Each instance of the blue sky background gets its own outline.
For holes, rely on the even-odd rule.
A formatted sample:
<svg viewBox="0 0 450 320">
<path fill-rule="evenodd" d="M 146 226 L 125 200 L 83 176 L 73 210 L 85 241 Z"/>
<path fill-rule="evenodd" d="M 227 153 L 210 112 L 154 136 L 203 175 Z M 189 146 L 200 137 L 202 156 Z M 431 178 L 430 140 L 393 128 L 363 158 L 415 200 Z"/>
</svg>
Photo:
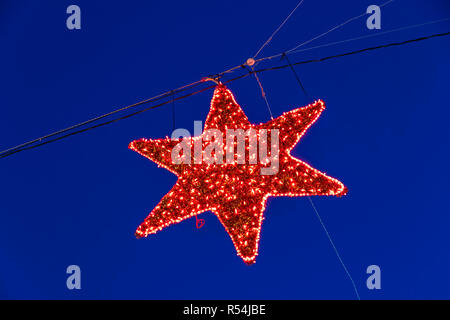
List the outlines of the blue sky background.
<svg viewBox="0 0 450 320">
<path fill-rule="evenodd" d="M 223 227 L 212 212 L 200 216 L 207 221 L 202 229 L 195 229 L 195 219 L 186 220 L 146 239 L 136 240 L 133 231 L 177 180 L 174 175 L 127 148 L 129 142 L 140 137 L 155 138 L 169 135 L 172 129 L 171 107 L 163 107 L 114 124 L 0 160 L 0 299 L 355 299 L 354 291 L 306 198 L 269 198 L 257 262 L 249 267 L 241 261 Z M 448 187 L 449 175 L 449 102 L 450 43 L 447 37 L 296 67 L 310 95 L 325 100 L 327 109 L 294 150 L 292 154 L 344 182 L 350 190 L 346 198 L 322 197 L 313 199 L 352 275 L 363 299 L 450 299 L 450 275 Z M 0 149 L 4 149 L 185 84 L 244 62 L 255 52 L 292 9 L 298 1 L 118 1 L 0 1 Z M 311 38 L 360 13 L 376 1 L 306 1 L 260 56 L 278 53 Z M 382 31 L 449 17 L 450 5 L 447 0 L 419 1 L 396 0 L 382 9 Z M 290 70 L 286 69 L 260 74 L 274 116 L 311 102 L 304 97 Z M 292 55 L 291 61 L 298 61 L 450 30 L 450 21 Z M 229 85 L 251 122 L 265 122 L 270 118 L 254 77 L 248 77 Z M 176 103 L 176 125 L 193 131 L 193 121 L 206 119 L 212 90 Z M 364 17 L 308 45 L 312 46 L 378 32 L 366 29 Z M 70 32 L 66 27 L 66 7 L 72 3 L 82 7 L 82 30 Z M 73 263 L 82 267 L 82 289 L 71 291 L 66 288 L 66 268 Z M 366 289 L 366 268 L 373 263 L 382 267 L 381 290 Z M 280 63 L 276 60 L 261 67 Z"/>
</svg>

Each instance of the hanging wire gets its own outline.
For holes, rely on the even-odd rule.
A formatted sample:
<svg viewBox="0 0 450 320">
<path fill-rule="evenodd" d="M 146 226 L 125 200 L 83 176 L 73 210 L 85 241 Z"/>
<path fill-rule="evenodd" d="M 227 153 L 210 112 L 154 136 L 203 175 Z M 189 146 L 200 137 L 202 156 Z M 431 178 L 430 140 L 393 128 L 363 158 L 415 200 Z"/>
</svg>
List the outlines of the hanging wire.
<svg viewBox="0 0 450 320">
<path fill-rule="evenodd" d="M 332 246 L 335 253 L 352 284 L 354 290 L 358 300 L 361 300 L 360 296 L 355 283 L 342 258 L 333 241 L 331 236 L 326 227 L 316 207 L 310 196 L 308 196 L 308 198 L 312 207 L 315 212 L 318 219 L 328 239 Z"/>
<path fill-rule="evenodd" d="M 447 36 L 450 35 L 450 32 L 443 32 L 445 33 L 440 33 L 413 39 L 397 42 L 390 43 L 382 45 L 370 47 L 344 53 L 329 56 L 317 59 L 311 59 L 292 63 L 292 65 L 298 65 L 324 61 L 337 58 L 361 53 L 390 47 L 395 46 L 399 46 L 411 43 L 418 42 L 434 38 Z M 253 72 L 263 72 L 267 70 L 283 69 L 284 68 L 289 67 L 289 65 L 280 66 L 272 67 L 256 70 Z M 275 56 L 279 57 L 283 54 L 281 53 Z M 275 57 L 274 55 L 270 58 Z"/>
<path fill-rule="evenodd" d="M 256 63 L 258 63 L 265 60 L 268 60 L 279 57 L 283 55 L 283 53 L 290 53 L 299 52 L 302 50 L 297 50 L 298 48 L 303 46 L 326 35 L 327 34 L 331 33 L 331 32 L 340 28 L 352 21 L 356 20 L 368 14 L 369 13 L 364 13 L 357 16 L 353 17 L 338 25 L 321 34 L 310 39 L 300 44 L 295 47 L 284 52 L 262 58 L 256 60 Z M 380 5 L 380 7 L 386 6 L 388 4 L 394 1 L 395 0 L 390 0 Z"/>
<path fill-rule="evenodd" d="M 249 74 L 253 74 L 261 91 L 262 96 L 265 102 L 269 112 L 270 116 L 272 120 L 274 119 L 273 116 L 267 97 L 260 80 L 256 72 L 254 72 L 254 70 L 250 68 L 246 65 L 242 65 L 242 67 L 248 69 Z"/>
<path fill-rule="evenodd" d="M 156 96 L 136 103 L 97 117 L 47 135 L 24 143 L 0 152 L 0 158 L 5 158 L 22 151 L 33 149 L 40 146 L 63 139 L 70 136 L 80 133 L 128 118 L 146 111 L 160 107 L 174 101 L 178 101 L 213 88 L 216 86 L 210 86 L 178 97 L 131 113 L 112 120 L 93 125 L 93 123 L 120 112 L 134 109 L 139 106 L 155 102 L 186 90 L 190 88 L 194 88 L 203 83 L 203 79 L 181 87 L 177 89 L 171 90 Z M 373 47 L 366 48 L 358 50 L 315 59 L 306 60 L 284 65 L 255 70 L 251 70 L 248 72 L 228 80 L 222 83 L 229 83 L 243 78 L 251 74 L 256 74 L 273 70 L 278 70 L 297 65 L 320 62 L 341 57 L 352 55 L 384 48 L 403 45 L 439 37 L 449 36 L 450 32 L 445 32 L 399 42 L 390 43 Z M 217 75 L 223 76 L 245 66 L 241 65 L 229 69 Z M 91 123 L 92 126 L 74 131 L 71 130 L 80 128 Z M 64 135 L 57 136 L 64 133 Z"/>
<path fill-rule="evenodd" d="M 41 142 L 44 138 L 35 139 L 29 142 L 23 144 L 15 148 L 11 148 L 0 153 L 0 158 L 4 158 L 23 151 L 33 149 L 65 138 L 81 133 L 100 127 L 137 115 L 146 111 L 158 108 L 171 102 L 183 99 L 210 89 L 216 86 L 210 86 L 199 90 L 158 104 L 134 112 L 108 121 L 93 125 L 89 127 L 68 133 L 58 137 L 53 138 L 49 140 Z M 56 135 L 60 132 L 65 132 L 69 131 L 65 129 L 48 135 L 45 137 L 52 137 Z M 148 103 L 146 99 L 145 101 L 132 105 L 134 106 L 143 104 Z M 77 128 L 81 126 L 80 124 L 70 127 L 73 128 Z M 40 142 L 36 144 L 32 144 L 32 142 Z M 97 118 L 104 118 L 102 116 Z"/>
<path fill-rule="evenodd" d="M 360 300 L 360 296 L 354 281 L 339 252 L 336 246 L 317 209 L 311 197 L 307 196 L 312 207 L 325 233 L 336 255 L 348 277 L 352 285 L 356 295 L 357 299 Z M 304 87 L 295 69 L 289 60 L 288 56 L 284 52 L 283 56 L 289 64 L 289 66 L 306 97 L 311 100 L 311 96 L 307 92 Z"/>
<path fill-rule="evenodd" d="M 378 32 L 374 34 L 372 34 L 361 36 L 339 41 L 329 43 L 297 50 L 290 52 L 292 54 L 308 51 L 315 49 L 326 47 L 358 40 L 375 37 L 391 33 L 405 30 L 433 24 L 439 23 L 450 20 L 450 16 L 446 18 L 432 21 L 423 23 L 406 26 L 386 31 Z"/>
<path fill-rule="evenodd" d="M 176 127 L 175 124 L 175 95 L 173 91 L 171 91 L 172 97 L 172 127 L 173 131 L 174 131 Z"/>
<path fill-rule="evenodd" d="M 267 40 L 260 48 L 253 57 L 253 59 L 255 59 L 263 49 L 264 47 L 268 45 L 276 34 L 285 24 L 294 13 L 297 9 L 304 1 L 305 0 L 300 0 L 296 6 L 285 19 L 281 24 L 271 35 Z"/>
<path fill-rule="evenodd" d="M 261 90 L 262 95 L 264 99 L 269 112 L 270 116 L 272 120 L 274 119 L 273 116 L 270 105 L 269 104 L 267 97 L 260 80 L 257 74 L 258 73 L 253 73 L 258 84 Z"/>
<path fill-rule="evenodd" d="M 308 100 L 312 100 L 311 97 L 307 92 L 304 87 L 300 78 L 294 68 L 294 67 L 290 61 L 287 54 L 283 52 L 282 59 L 285 58 L 288 63 L 290 68 L 293 72 L 296 79 L 303 92 L 308 99 Z"/>
<path fill-rule="evenodd" d="M 0 158 L 5 154 L 16 149 L 20 148 L 25 147 L 34 143 L 41 142 L 41 141 L 52 137 L 92 123 L 105 118 L 123 111 L 137 107 L 148 103 L 157 101 L 170 96 L 177 92 L 181 92 L 186 90 L 189 88 L 194 87 L 202 83 L 202 81 L 197 81 L 190 84 L 174 89 L 170 90 L 158 95 L 124 107 L 122 107 L 113 111 L 91 119 L 60 130 L 27 142 L 9 149 L 0 152 Z"/>
<path fill-rule="evenodd" d="M 365 16 L 369 13 L 365 12 L 364 13 L 349 19 L 342 23 L 317 36 L 298 45 L 291 49 L 286 51 L 286 53 L 289 53 L 307 44 L 324 36 L 342 27 L 350 22 L 351 22 L 360 18 L 361 17 Z M 378 6 L 381 8 L 394 1 L 395 0 L 390 0 Z"/>
</svg>

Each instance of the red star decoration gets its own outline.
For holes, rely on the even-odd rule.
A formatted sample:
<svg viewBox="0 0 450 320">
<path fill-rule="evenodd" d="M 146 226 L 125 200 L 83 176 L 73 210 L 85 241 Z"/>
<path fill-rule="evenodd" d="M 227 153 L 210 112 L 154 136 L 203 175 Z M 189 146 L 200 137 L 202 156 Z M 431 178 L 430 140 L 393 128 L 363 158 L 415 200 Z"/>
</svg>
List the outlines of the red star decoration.
<svg viewBox="0 0 450 320">
<path fill-rule="evenodd" d="M 279 129 L 279 171 L 273 175 L 262 175 L 260 169 L 268 165 L 259 163 L 255 164 L 239 164 L 235 162 L 231 164 L 205 164 L 174 164 L 171 157 L 172 149 L 183 140 L 169 138 L 154 140 L 142 139 L 133 141 L 128 147 L 178 175 L 178 179 L 175 185 L 163 198 L 136 230 L 136 237 L 141 238 L 157 232 L 168 226 L 207 211 L 212 211 L 218 218 L 230 236 L 239 256 L 248 264 L 253 264 L 258 253 L 258 246 L 267 196 L 297 196 L 330 195 L 340 196 L 346 194 L 347 188 L 339 181 L 313 168 L 306 163 L 291 156 L 290 152 L 306 131 L 318 118 L 325 108 L 323 101 L 319 100 L 307 106 L 290 111 L 266 123 L 254 125 L 249 122 L 245 114 L 225 85 L 219 84 L 216 88 L 211 103 L 211 107 L 205 123 L 205 129 L 218 129 L 225 135 L 226 129 L 245 129 L 254 128 L 258 133 L 260 129 Z M 204 140 L 205 130 L 201 136 L 183 139 L 192 148 L 195 142 L 201 141 L 203 151 L 210 142 Z"/>
</svg>

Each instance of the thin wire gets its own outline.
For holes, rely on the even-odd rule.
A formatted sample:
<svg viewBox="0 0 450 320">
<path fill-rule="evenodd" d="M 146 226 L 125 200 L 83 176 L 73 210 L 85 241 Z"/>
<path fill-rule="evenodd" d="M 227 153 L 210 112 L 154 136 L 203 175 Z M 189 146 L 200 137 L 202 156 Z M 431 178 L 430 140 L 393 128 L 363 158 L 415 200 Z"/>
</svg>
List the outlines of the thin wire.
<svg viewBox="0 0 450 320">
<path fill-rule="evenodd" d="M 132 108 L 152 102 L 157 101 L 168 96 L 172 95 L 177 92 L 181 92 L 185 90 L 190 87 L 195 86 L 203 82 L 201 81 L 197 81 L 192 83 L 173 90 L 168 91 L 151 98 L 117 109 L 113 111 L 91 119 L 60 130 L 44 136 L 35 139 L 14 147 L 8 149 L 1 152 L 0 151 L 0 155 L 4 155 L 3 154 L 18 148 L 24 147 L 37 142 L 47 139 L 51 137 L 80 127 L 97 121 L 125 110 Z"/>
<path fill-rule="evenodd" d="M 338 251 L 321 217 L 310 196 L 308 198 L 319 220 L 319 221 L 323 228 L 332 246 L 334 251 L 351 282 L 356 294 L 358 300 L 360 300 L 360 297 L 354 281 Z M 288 62 L 290 67 L 299 83 L 303 91 L 308 98 L 310 97 L 304 88 L 295 70 L 289 60 L 286 54 L 282 55 L 284 56 Z M 266 102 L 268 108 L 271 115 L 271 119 L 273 120 L 272 113 L 270 107 L 266 98 L 266 95 L 263 88 L 261 83 L 256 73 L 253 73 L 255 76 L 261 89 L 262 94 Z"/>
<path fill-rule="evenodd" d="M 68 137 L 74 135 L 100 127 L 122 120 L 139 114 L 149 110 L 157 108 L 167 104 L 171 102 L 171 100 L 168 100 L 157 105 L 149 107 L 121 117 L 116 119 L 110 120 L 106 122 L 102 123 L 86 128 L 73 132 L 67 134 L 59 137 L 54 138 L 54 139 L 37 144 L 29 146 L 15 150 L 13 150 L 6 154 L 0 154 L 0 159 L 10 156 L 13 154 L 23 151 L 33 149 L 40 146 L 60 140 Z M 175 101 L 184 99 L 186 98 L 205 91 L 217 87 L 214 85 L 210 86 L 174 99 Z M 224 82 L 225 84 L 245 77 L 249 75 L 249 73 L 244 74 Z"/>
<path fill-rule="evenodd" d="M 450 20 L 450 16 L 449 18 L 446 18 L 442 19 L 415 25 L 407 26 L 387 31 L 383 32 L 378 32 L 374 34 L 369 34 L 371 35 L 357 37 L 340 41 L 332 42 L 327 44 L 321 45 L 316 46 L 303 49 L 297 50 L 290 52 L 291 54 L 296 53 L 302 52 L 318 48 L 325 47 L 337 44 L 365 38 L 375 37 L 381 35 L 390 33 L 403 30 L 421 26 L 426 25 L 437 23 Z M 283 55 L 283 53 L 279 53 L 277 54 L 257 59 L 256 62 L 257 63 L 261 62 L 265 60 L 270 60 L 276 58 L 277 58 Z"/>
<path fill-rule="evenodd" d="M 253 57 L 254 58 L 256 58 L 261 51 L 262 51 L 264 47 L 268 45 L 276 34 L 285 24 L 294 13 L 297 9 L 304 1 L 305 0 L 300 0 L 298 4 L 297 5 L 286 18 L 281 24 L 272 34 L 267 40 L 260 48 Z"/>
<path fill-rule="evenodd" d="M 264 99 L 269 112 L 270 116 L 272 120 L 274 119 L 273 116 L 269 103 L 262 85 L 258 76 L 257 73 L 253 73 L 258 84 L 261 90 L 262 95 Z"/>
<path fill-rule="evenodd" d="M 390 30 L 362 36 L 360 36 L 344 40 L 333 42 L 328 43 L 293 51 L 289 54 L 294 54 L 312 50 L 315 49 L 331 46 L 348 42 L 369 38 L 376 37 L 387 34 L 391 33 L 405 30 L 433 24 L 444 22 L 450 20 L 450 16 L 446 18 L 440 19 L 418 24 L 411 25 L 397 28 Z M 257 59 L 255 63 L 254 67 L 264 60 L 270 60 L 275 58 L 282 57 L 284 53 L 279 53 L 277 54 Z"/>
<path fill-rule="evenodd" d="M 37 147 L 63 139 L 68 137 L 74 135 L 94 129 L 100 127 L 122 120 L 139 114 L 149 110 L 157 108 L 172 102 L 172 100 L 168 100 L 159 104 L 137 111 L 127 115 L 98 124 L 94 125 L 90 127 L 78 130 L 53 139 L 29 146 L 22 147 L 14 150 L 12 150 L 7 153 L 4 152 L 0 153 L 0 159 L 13 155 L 13 154 L 27 150 L 33 149 Z M 215 87 L 216 86 L 210 86 L 199 90 L 173 99 L 173 101 L 184 99 L 193 95 L 197 94 Z"/>
<path fill-rule="evenodd" d="M 83 129 L 43 142 L 41 141 L 81 126 L 116 113 L 120 111 L 162 99 L 171 95 L 171 92 L 178 93 L 190 87 L 193 87 L 203 82 L 203 79 L 181 87 L 175 90 L 171 90 L 167 92 L 154 97 L 114 111 L 109 113 L 62 130 L 52 133 L 40 138 L 30 141 L 9 149 L 0 152 L 0 158 L 4 158 L 16 153 L 26 150 L 33 149 L 39 146 L 63 139 L 64 138 L 70 136 L 112 123 L 155 108 L 162 106 L 171 102 L 171 100 L 140 110 L 131 114 Z M 318 59 L 314 59 L 291 63 L 291 65 L 298 65 L 324 61 L 340 57 L 346 56 L 393 46 L 397 46 L 429 39 L 446 36 L 450 35 L 450 32 L 446 32 L 422 37 L 414 39 L 367 48 L 345 53 L 325 57 Z M 225 83 L 233 82 L 242 78 L 246 77 L 251 74 L 255 74 L 272 70 L 278 70 L 290 67 L 289 64 L 256 70 L 251 70 L 246 73 L 226 81 Z M 181 96 L 172 100 L 176 101 L 181 100 L 193 95 L 215 87 L 216 86 L 211 86 L 192 93 Z M 246 66 L 240 65 L 219 74 L 221 75 Z"/>
<path fill-rule="evenodd" d="M 325 232 L 332 246 L 334 251 L 352 284 L 356 294 L 358 300 L 360 300 L 360 297 L 354 281 L 352 277 L 338 251 L 331 236 L 326 227 L 319 213 L 310 196 L 308 196 L 309 202 L 310 200 L 311 205 L 317 216 L 321 225 Z M 285 54 L 282 56 L 288 61 L 290 68 L 294 74 L 301 88 L 308 99 L 311 99 L 310 96 L 305 89 L 297 73 L 291 63 L 287 55 Z"/>
<path fill-rule="evenodd" d="M 368 14 L 369 13 L 365 12 L 364 13 L 349 19 L 346 21 L 340 24 L 321 34 L 311 39 L 306 41 L 287 51 L 286 52 L 288 53 L 293 51 L 299 48 L 300 47 L 305 45 L 326 35 L 333 31 L 338 29 L 350 22 L 351 22 L 364 16 Z M 390 0 L 378 6 L 380 7 L 380 8 L 394 1 L 395 0 Z"/>
<path fill-rule="evenodd" d="M 332 239 L 330 234 L 327 229 L 317 209 L 310 196 L 308 196 L 308 198 L 312 206 L 321 225 L 325 232 L 328 239 L 332 246 L 334 251 L 340 262 L 347 275 L 351 282 L 358 300 L 361 300 L 360 296 L 355 283 L 352 277 L 338 251 Z"/>
<path fill-rule="evenodd" d="M 348 39 L 329 43 L 312 47 L 307 48 L 294 51 L 291 52 L 291 54 L 303 52 L 308 51 L 314 49 L 326 47 L 357 40 L 374 37 L 380 36 L 382 35 L 391 33 L 401 31 L 418 27 L 433 24 L 442 22 L 450 20 L 450 17 L 442 19 L 418 24 L 417 24 L 398 28 L 387 31 L 380 32 L 373 34 L 366 35 Z"/>
<path fill-rule="evenodd" d="M 261 91 L 262 97 L 263 97 L 269 112 L 270 116 L 272 120 L 274 119 L 273 116 L 267 97 L 257 73 L 255 73 L 253 68 L 251 68 L 246 64 L 242 65 L 241 67 L 244 69 L 248 70 L 248 74 L 253 74 Z"/>
<path fill-rule="evenodd" d="M 175 129 L 175 99 L 174 101 L 175 96 L 172 92 L 172 126 L 174 131 Z"/>
<path fill-rule="evenodd" d="M 312 100 L 310 95 L 309 95 L 305 89 L 301 80 L 300 79 L 300 78 L 295 70 L 294 66 L 291 63 L 289 59 L 287 54 L 284 53 L 282 57 L 285 58 L 288 63 L 290 68 L 294 74 L 295 77 L 297 81 L 303 92 L 308 99 L 308 100 Z"/>
<path fill-rule="evenodd" d="M 317 59 L 313 59 L 292 63 L 292 65 L 296 65 L 307 64 L 316 62 L 320 62 L 335 58 L 347 56 L 361 53 L 380 49 L 394 46 L 398 46 L 407 44 L 417 42 L 434 38 L 438 37 L 442 37 L 450 35 L 450 32 L 444 32 L 446 33 L 441 33 L 408 40 L 381 45 L 362 49 L 357 50 L 345 53 L 333 55 Z M 283 69 L 290 66 L 288 65 L 283 65 L 281 66 L 272 67 L 268 68 L 260 69 L 252 71 L 256 73 L 263 72 L 270 70 Z"/>
</svg>

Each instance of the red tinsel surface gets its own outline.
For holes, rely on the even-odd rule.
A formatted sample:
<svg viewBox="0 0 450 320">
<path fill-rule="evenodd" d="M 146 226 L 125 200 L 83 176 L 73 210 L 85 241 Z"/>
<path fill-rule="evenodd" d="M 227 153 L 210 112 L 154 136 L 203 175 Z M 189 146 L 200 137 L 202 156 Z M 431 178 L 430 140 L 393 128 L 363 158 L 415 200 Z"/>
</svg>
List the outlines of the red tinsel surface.
<svg viewBox="0 0 450 320">
<path fill-rule="evenodd" d="M 133 141 L 129 147 L 177 175 L 178 179 L 174 186 L 151 212 L 136 231 L 136 236 L 140 238 L 159 231 L 168 226 L 207 211 L 212 211 L 218 218 L 230 236 L 239 256 L 248 264 L 253 264 L 258 253 L 258 245 L 267 196 L 292 196 L 334 195 L 338 196 L 346 194 L 347 188 L 339 181 L 324 174 L 290 155 L 290 151 L 297 143 L 305 132 L 317 119 L 326 106 L 319 100 L 307 106 L 290 111 L 273 120 L 257 125 L 251 124 L 227 87 L 221 84 L 216 87 L 202 137 L 175 139 L 168 138 L 155 140 L 143 139 Z M 240 164 L 236 159 L 230 164 L 225 159 L 226 147 L 237 148 L 236 140 L 232 146 L 226 146 L 226 129 L 240 129 L 247 130 L 252 128 L 258 133 L 258 144 L 262 138 L 259 133 L 263 128 L 268 131 L 267 147 L 270 152 L 271 135 L 269 131 L 277 129 L 279 134 L 279 143 L 278 168 L 273 175 L 261 175 L 261 168 L 267 168 L 269 164 L 263 164 L 259 161 L 255 164 L 250 164 L 248 153 L 245 157 L 245 164 Z M 204 136 L 207 129 L 219 129 L 223 135 L 223 163 L 199 163 L 194 160 L 194 152 L 191 156 L 191 163 L 176 164 L 172 160 L 172 149 L 183 141 L 194 150 L 194 144 L 200 144 L 204 153 L 211 141 Z M 250 148 L 246 143 L 246 152 Z M 216 152 L 215 157 L 222 156 Z"/>
</svg>

